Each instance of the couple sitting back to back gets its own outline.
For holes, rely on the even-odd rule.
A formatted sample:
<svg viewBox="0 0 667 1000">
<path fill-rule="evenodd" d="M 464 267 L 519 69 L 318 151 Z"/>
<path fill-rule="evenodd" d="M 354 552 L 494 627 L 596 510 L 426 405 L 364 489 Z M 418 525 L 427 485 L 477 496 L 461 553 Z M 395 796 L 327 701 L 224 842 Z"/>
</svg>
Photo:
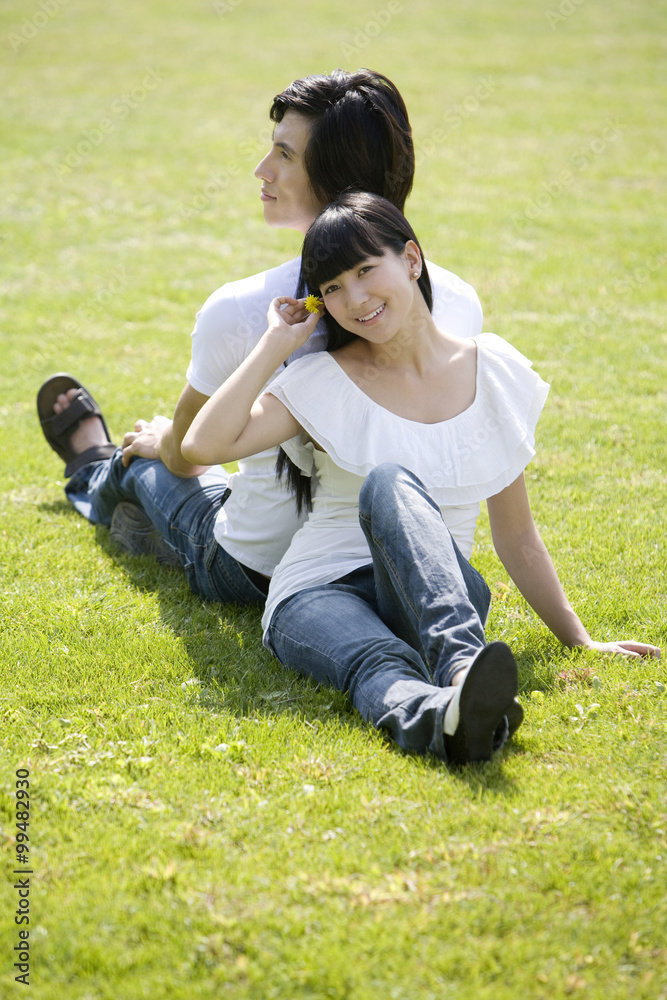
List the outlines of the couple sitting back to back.
<svg viewBox="0 0 667 1000">
<path fill-rule="evenodd" d="M 469 562 L 479 501 L 487 498 L 496 548 L 513 580 L 561 641 L 636 656 L 658 653 L 654 647 L 634 642 L 595 644 L 570 606 L 531 517 L 522 474 L 533 453 L 534 428 L 548 390 L 524 358 L 498 337 L 481 334 L 481 306 L 473 289 L 449 272 L 428 262 L 401 211 L 412 184 L 414 160 L 408 115 L 398 90 L 382 75 L 362 70 L 296 81 L 274 100 L 270 115 L 276 124 L 271 149 L 256 169 L 266 222 L 307 233 L 301 259 L 219 289 L 198 313 L 186 383 L 172 420 L 140 421 L 116 451 L 92 396 L 70 376 L 54 376 L 39 391 L 38 408 L 47 440 L 67 463 L 67 496 L 90 521 L 111 525 L 112 534 L 128 552 L 150 552 L 184 567 L 193 591 L 210 600 L 265 604 L 265 642 L 284 663 L 348 692 L 359 711 L 406 748 L 458 763 L 489 759 L 521 722 L 516 664 L 508 646 L 485 642 L 484 627 L 490 596 L 486 584 Z M 305 485 L 316 480 L 311 512 L 298 511 L 290 484 Z M 274 461 L 283 443 L 292 474 L 277 481 Z M 306 289 L 323 300 L 316 313 L 306 313 L 302 292 Z M 211 464 L 239 459 L 239 471 L 231 476 Z"/>
</svg>

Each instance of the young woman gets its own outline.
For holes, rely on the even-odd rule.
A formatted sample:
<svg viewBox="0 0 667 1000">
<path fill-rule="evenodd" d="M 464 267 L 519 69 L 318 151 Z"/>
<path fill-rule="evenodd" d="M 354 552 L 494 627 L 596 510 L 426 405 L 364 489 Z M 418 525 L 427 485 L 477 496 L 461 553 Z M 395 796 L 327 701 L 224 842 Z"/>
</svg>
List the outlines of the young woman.
<svg viewBox="0 0 667 1000">
<path fill-rule="evenodd" d="M 655 647 L 635 642 L 594 643 L 569 604 L 531 515 L 522 472 L 534 453 L 534 430 L 549 389 L 524 357 L 493 333 L 462 340 L 437 327 L 431 315 L 431 289 L 418 240 L 400 211 L 379 196 L 351 192 L 325 208 L 308 231 L 302 251 L 302 287 L 322 299 L 317 312 L 309 314 L 304 299 L 276 298 L 269 309 L 268 329 L 253 352 L 198 413 L 182 444 L 185 460 L 205 464 L 235 460 L 280 443 L 298 474 L 299 501 L 308 505 L 308 476 L 317 481 L 310 512 L 272 578 L 264 617 L 265 643 L 284 664 L 348 692 L 361 715 L 388 731 L 403 748 L 433 753 L 454 763 L 489 759 L 521 722 L 516 662 L 504 642 L 485 643 L 484 629 L 491 593 L 469 561 L 480 500 L 487 500 L 494 545 L 509 574 L 534 609 L 562 642 L 631 656 L 660 655 Z M 263 389 L 278 367 L 308 338 L 323 309 L 329 335 L 329 350 L 294 361 Z"/>
</svg>

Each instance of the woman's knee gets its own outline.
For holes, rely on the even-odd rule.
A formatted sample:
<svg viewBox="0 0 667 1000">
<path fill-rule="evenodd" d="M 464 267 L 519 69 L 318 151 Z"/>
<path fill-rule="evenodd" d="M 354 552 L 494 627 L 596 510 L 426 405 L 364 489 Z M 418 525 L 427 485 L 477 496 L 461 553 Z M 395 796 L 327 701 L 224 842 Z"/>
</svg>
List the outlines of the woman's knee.
<svg viewBox="0 0 667 1000">
<path fill-rule="evenodd" d="M 370 516 L 374 502 L 380 497 L 388 497 L 394 499 L 401 488 L 406 487 L 422 486 L 421 481 L 406 468 L 397 463 L 387 462 L 374 467 L 368 475 L 360 491 L 359 506 L 361 515 Z"/>
</svg>

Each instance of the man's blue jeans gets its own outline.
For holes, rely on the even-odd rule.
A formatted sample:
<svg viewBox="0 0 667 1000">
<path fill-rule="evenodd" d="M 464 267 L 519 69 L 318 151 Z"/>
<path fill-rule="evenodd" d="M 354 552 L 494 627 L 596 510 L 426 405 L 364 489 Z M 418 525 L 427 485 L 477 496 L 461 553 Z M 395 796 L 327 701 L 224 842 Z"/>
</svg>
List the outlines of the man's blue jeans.
<svg viewBox="0 0 667 1000">
<path fill-rule="evenodd" d="M 436 505 L 418 478 L 398 465 L 384 464 L 368 475 L 360 494 L 360 520 L 374 562 L 333 583 L 309 588 L 286 599 L 275 609 L 267 634 L 267 644 L 282 663 L 348 693 L 362 717 L 387 730 L 402 748 L 419 752 L 429 751 L 446 760 L 443 729 L 444 713 L 455 689 L 450 686 L 453 674 L 472 660 L 485 644 L 484 627 L 490 603 L 490 591 L 483 578 L 460 553 Z"/>
<path fill-rule="evenodd" d="M 215 520 L 227 496 L 227 474 L 219 467 L 195 478 L 180 478 L 173 475 L 162 462 L 137 458 L 126 468 L 121 461 L 122 452 L 119 448 L 111 459 L 90 464 L 77 471 L 66 486 L 65 493 L 80 513 L 93 523 L 109 525 L 115 508 L 120 501 L 131 501 L 142 508 L 158 531 L 177 553 L 193 592 L 210 601 L 241 604 L 264 605 L 266 593 L 250 579 L 254 575 L 223 549 L 214 538 Z"/>
</svg>

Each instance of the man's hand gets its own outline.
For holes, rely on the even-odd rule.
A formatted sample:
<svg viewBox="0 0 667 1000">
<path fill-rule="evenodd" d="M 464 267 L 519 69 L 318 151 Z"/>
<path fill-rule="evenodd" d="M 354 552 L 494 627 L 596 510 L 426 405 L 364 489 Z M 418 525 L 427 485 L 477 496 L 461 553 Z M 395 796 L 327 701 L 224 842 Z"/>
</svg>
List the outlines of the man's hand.
<svg viewBox="0 0 667 1000">
<path fill-rule="evenodd" d="M 181 443 L 194 417 L 209 398 L 186 384 L 176 406 L 173 421 L 166 417 L 157 415 L 151 421 L 139 420 L 135 423 L 135 430 L 124 435 L 122 462 L 127 467 L 134 458 L 160 460 L 175 475 L 182 478 L 191 478 L 203 474 L 209 466 L 194 465 L 185 461 L 180 450 Z"/>
<path fill-rule="evenodd" d="M 122 460 L 124 466 L 128 466 L 134 457 L 138 457 L 155 460 L 160 459 L 160 448 L 164 431 L 172 427 L 172 420 L 164 416 L 157 415 L 150 421 L 140 419 L 135 422 L 134 431 L 125 434 L 122 444 L 123 453 Z"/>
</svg>

